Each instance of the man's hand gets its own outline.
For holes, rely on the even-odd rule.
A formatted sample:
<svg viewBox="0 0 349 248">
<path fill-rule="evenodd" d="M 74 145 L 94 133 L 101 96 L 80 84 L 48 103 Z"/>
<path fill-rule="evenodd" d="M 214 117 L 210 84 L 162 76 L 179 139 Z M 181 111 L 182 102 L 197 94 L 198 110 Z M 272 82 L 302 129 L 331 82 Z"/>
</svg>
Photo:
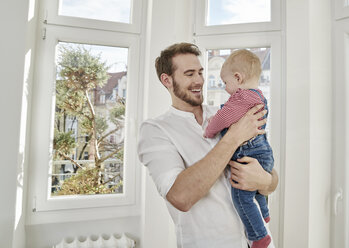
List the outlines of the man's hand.
<svg viewBox="0 0 349 248">
<path fill-rule="evenodd" d="M 250 157 L 243 157 L 236 162 L 234 161 L 230 161 L 229 164 L 231 167 L 231 177 L 230 182 L 233 187 L 238 189 L 250 191 L 254 191 L 258 190 L 260 194 L 267 195 L 272 192 L 276 189 L 278 182 L 278 177 L 274 169 L 271 174 L 264 170 L 260 164 L 259 164 L 258 160 Z"/>
<path fill-rule="evenodd" d="M 259 104 L 252 108 L 237 122 L 231 125 L 228 132 L 227 132 L 225 136 L 229 134 L 230 138 L 234 139 L 240 144 L 260 134 L 264 134 L 266 130 L 262 129 L 259 129 L 259 127 L 264 125 L 265 124 L 267 120 L 265 119 L 260 119 L 268 112 L 265 110 L 258 112 L 264 106 L 263 104 Z"/>
</svg>

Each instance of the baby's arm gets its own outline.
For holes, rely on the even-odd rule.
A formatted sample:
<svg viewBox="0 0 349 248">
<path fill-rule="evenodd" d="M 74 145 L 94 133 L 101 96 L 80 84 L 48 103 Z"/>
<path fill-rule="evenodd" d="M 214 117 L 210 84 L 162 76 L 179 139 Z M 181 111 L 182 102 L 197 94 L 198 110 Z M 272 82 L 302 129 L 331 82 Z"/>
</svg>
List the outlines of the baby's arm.
<svg viewBox="0 0 349 248">
<path fill-rule="evenodd" d="M 247 113 L 249 109 L 263 102 L 257 94 L 248 90 L 244 90 L 236 93 L 228 99 L 228 100 L 220 110 L 218 110 L 214 117 L 209 122 L 204 134 L 204 137 L 208 138 L 212 138 L 219 132 L 226 128 L 230 127 L 234 123 L 235 123 L 240 119 Z"/>
<path fill-rule="evenodd" d="M 207 128 L 206 126 L 204 137 L 209 138 L 211 138 L 216 137 L 214 136 L 225 128 L 227 128 L 232 124 L 238 121 L 247 111 L 240 116 L 234 114 L 234 109 L 231 108 L 226 105 L 224 105 L 222 109 L 218 110 L 216 114 L 211 118 L 210 118 Z"/>
</svg>

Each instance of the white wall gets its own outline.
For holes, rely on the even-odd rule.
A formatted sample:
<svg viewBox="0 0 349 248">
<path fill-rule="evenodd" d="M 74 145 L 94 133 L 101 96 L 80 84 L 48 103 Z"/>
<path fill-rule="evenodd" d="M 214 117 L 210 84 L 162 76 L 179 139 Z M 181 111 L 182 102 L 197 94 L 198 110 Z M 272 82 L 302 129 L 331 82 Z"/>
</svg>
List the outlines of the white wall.
<svg viewBox="0 0 349 248">
<path fill-rule="evenodd" d="M 147 34 L 146 53 L 144 90 L 145 94 L 144 99 L 144 119 L 155 117 L 167 111 L 171 103 L 170 97 L 166 89 L 159 81 L 156 75 L 154 64 L 156 57 L 160 55 L 161 50 L 176 42 L 191 42 L 192 5 L 192 1 L 184 0 L 153 0 L 149 1 Z M 176 245 L 173 223 L 169 215 L 164 201 L 159 195 L 153 182 L 146 169 L 143 167 L 143 178 L 142 187 L 143 191 L 142 234 L 142 242 L 141 247 L 146 248 L 159 247 L 174 248 Z"/>
<path fill-rule="evenodd" d="M 284 236 L 283 247 L 329 247 L 330 233 L 329 227 L 330 223 L 330 213 L 329 204 L 330 194 L 331 106 L 331 91 L 332 87 L 331 82 L 331 8 L 329 0 L 286 0 L 286 32 L 285 36 L 286 44 L 286 144 L 286 154 L 284 184 L 285 192 L 283 232 Z"/>
<path fill-rule="evenodd" d="M 0 67 L 1 83 L 3 91 L 0 99 L 0 103 L 2 116 L 0 124 L 1 135 L 2 141 L 0 145 L 2 164 L 3 171 L 0 175 L 0 188 L 2 200 L 0 206 L 0 230 L 1 236 L 0 243 L 0 247 L 25 247 L 25 219 L 27 168 L 27 156 L 25 143 L 27 142 L 27 111 L 30 104 L 29 94 L 32 82 L 33 66 L 33 56 L 35 45 L 34 41 L 36 25 L 36 19 L 34 15 L 35 9 L 35 1 L 25 1 L 14 0 L 10 1 L 1 1 L 0 6 L 1 54 Z"/>
<path fill-rule="evenodd" d="M 140 243 L 140 231 L 139 216 L 135 217 L 130 217 L 105 220 L 87 221 L 64 223 L 56 223 L 37 225 L 31 225 L 26 227 L 27 242 L 25 248 L 50 248 L 54 245 L 59 243 L 63 238 L 72 237 L 85 237 L 104 234 L 109 235 L 115 234 L 119 235 L 124 232 L 129 237 L 135 240 L 138 248 Z"/>
</svg>

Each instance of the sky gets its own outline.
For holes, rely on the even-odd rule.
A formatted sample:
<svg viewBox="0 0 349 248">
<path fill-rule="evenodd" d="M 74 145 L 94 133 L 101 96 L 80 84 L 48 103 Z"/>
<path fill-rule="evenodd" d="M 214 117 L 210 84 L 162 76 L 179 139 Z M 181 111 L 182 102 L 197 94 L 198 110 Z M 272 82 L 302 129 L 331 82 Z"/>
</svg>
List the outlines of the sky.
<svg viewBox="0 0 349 248">
<path fill-rule="evenodd" d="M 237 24 L 240 23 L 261 22 L 270 21 L 270 0 L 208 0 L 208 8 L 207 25 Z"/>
<path fill-rule="evenodd" d="M 131 4 L 131 0 L 60 0 L 59 14 L 61 15 L 78 17 L 101 20 L 118 22 L 129 23 L 131 13 L 130 8 Z"/>
<path fill-rule="evenodd" d="M 207 25 L 217 25 L 237 23 L 259 22 L 270 21 L 270 4 L 271 0 L 207 0 L 208 8 Z M 101 20 L 128 23 L 130 22 L 131 12 L 130 8 L 132 0 L 60 0 L 59 14 L 62 15 L 71 16 Z"/>
</svg>

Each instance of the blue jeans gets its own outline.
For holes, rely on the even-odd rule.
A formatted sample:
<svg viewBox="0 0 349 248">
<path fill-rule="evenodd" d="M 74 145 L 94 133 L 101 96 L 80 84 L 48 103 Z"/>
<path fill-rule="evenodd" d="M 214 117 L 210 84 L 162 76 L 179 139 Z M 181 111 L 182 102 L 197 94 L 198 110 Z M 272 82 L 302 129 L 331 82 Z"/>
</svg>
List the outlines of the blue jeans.
<svg viewBox="0 0 349 248">
<path fill-rule="evenodd" d="M 252 241 L 261 239 L 267 235 L 267 231 L 264 225 L 262 217 L 265 218 L 269 216 L 269 212 L 265 196 L 258 193 L 258 191 L 248 191 L 236 189 L 232 187 L 231 193 L 234 205 L 246 229 L 248 239 Z M 246 156 L 256 158 L 264 169 L 265 170 L 270 173 L 273 167 L 274 161 L 272 150 L 267 139 L 265 134 L 259 135 L 245 144 L 239 147 L 234 154 L 232 158 L 235 162 L 239 158 Z M 257 206 L 254 201 L 254 197 L 256 199 L 259 205 L 261 210 L 262 216 L 261 216 Z"/>
</svg>

